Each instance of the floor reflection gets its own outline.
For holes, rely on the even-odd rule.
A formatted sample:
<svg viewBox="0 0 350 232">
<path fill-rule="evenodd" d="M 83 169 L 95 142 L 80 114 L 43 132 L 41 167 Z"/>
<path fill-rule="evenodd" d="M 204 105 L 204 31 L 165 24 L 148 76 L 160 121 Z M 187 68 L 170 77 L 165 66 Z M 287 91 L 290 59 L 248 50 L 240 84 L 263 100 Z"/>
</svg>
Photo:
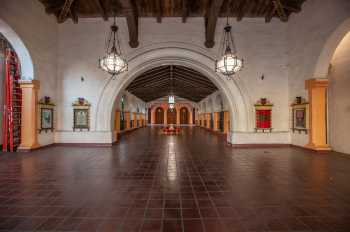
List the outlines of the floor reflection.
<svg viewBox="0 0 350 232">
<path fill-rule="evenodd" d="M 181 136 L 161 135 L 157 128 L 144 128 L 125 135 L 113 148 L 92 148 L 54 147 L 23 154 L 0 154 L 0 231 L 124 231 L 228 231 L 350 231 L 350 186 L 348 182 L 350 175 L 350 158 L 334 153 L 321 155 L 301 149 L 287 148 L 263 149 L 233 149 L 225 144 L 224 139 L 200 128 L 184 128 Z"/>
</svg>

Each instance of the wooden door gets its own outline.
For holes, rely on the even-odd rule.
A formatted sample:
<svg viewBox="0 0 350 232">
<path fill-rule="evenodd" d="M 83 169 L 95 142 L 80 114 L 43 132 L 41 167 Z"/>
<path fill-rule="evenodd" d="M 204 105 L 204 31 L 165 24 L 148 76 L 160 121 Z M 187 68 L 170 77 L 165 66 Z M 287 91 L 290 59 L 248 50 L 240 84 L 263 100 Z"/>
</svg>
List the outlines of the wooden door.
<svg viewBox="0 0 350 232">
<path fill-rule="evenodd" d="M 164 124 L 164 112 L 163 108 L 159 107 L 156 109 L 155 116 L 155 124 Z"/>
<path fill-rule="evenodd" d="M 177 119 L 177 114 L 176 109 L 168 109 L 167 114 L 167 123 L 170 124 L 176 124 L 177 122 L 176 117 Z"/>
<path fill-rule="evenodd" d="M 186 107 L 182 107 L 180 110 L 180 124 L 187 124 L 189 123 L 188 118 L 189 120 L 188 111 Z"/>
</svg>

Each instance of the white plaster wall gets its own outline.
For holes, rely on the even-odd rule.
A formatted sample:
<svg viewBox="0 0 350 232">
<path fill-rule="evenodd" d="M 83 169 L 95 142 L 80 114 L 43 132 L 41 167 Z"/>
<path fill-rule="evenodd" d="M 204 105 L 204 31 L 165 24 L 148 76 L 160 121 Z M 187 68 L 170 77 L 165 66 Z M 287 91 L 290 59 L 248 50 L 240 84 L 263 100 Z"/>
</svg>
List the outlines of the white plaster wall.
<svg viewBox="0 0 350 232">
<path fill-rule="evenodd" d="M 0 19 L 7 23 L 17 34 L 27 48 L 34 64 L 34 77 L 24 77 L 27 78 L 33 78 L 39 80 L 41 85 L 39 93 L 39 97 L 50 96 L 55 103 L 56 97 L 57 84 L 56 80 L 57 68 L 57 23 L 55 18 L 46 14 L 43 6 L 38 0 L 1 0 L 0 13 Z M 45 145 L 53 143 L 54 137 L 52 133 L 39 135 L 39 142 L 41 145 Z"/>
<path fill-rule="evenodd" d="M 350 154 L 350 145 L 349 141 L 350 133 L 350 54 L 350 31 L 337 48 L 331 63 L 332 65 L 329 74 L 330 87 L 329 94 L 329 112 L 330 124 L 329 126 L 330 144 L 334 150 L 340 152 Z"/>
<path fill-rule="evenodd" d="M 277 131 L 288 131 L 288 93 L 287 70 L 287 42 L 286 38 L 287 24 L 274 20 L 270 24 L 266 24 L 263 19 L 248 19 L 238 23 L 233 19 L 233 30 L 239 55 L 246 60 L 245 68 L 238 76 L 236 81 L 241 83 L 248 97 L 249 111 L 253 112 L 253 106 L 256 100 L 265 96 L 275 103 L 274 126 Z M 85 96 L 92 104 L 92 110 L 91 127 L 92 131 L 96 130 L 96 118 L 97 114 L 96 107 L 110 76 L 97 68 L 97 57 L 104 54 L 104 42 L 111 22 L 105 22 L 100 19 L 85 19 L 76 24 L 67 22 L 59 26 L 58 60 L 59 98 L 60 107 L 58 119 L 58 130 L 63 131 L 72 131 L 72 116 L 71 103 L 76 97 Z M 139 33 L 140 47 L 135 50 L 128 47 L 128 36 L 125 19 L 118 19 L 117 22 L 120 28 L 119 34 L 124 52 L 131 59 L 136 50 L 140 51 L 144 47 L 165 43 L 183 43 L 198 47 L 208 55 L 213 58 L 218 55 L 218 45 L 212 49 L 204 48 L 204 23 L 202 18 L 190 18 L 187 23 L 183 24 L 180 18 L 164 18 L 160 25 L 154 18 L 142 18 L 139 22 Z M 225 20 L 219 20 L 217 28 L 216 40 L 220 41 Z M 85 83 L 80 83 L 80 76 L 85 76 Z M 262 74 L 266 75 L 264 82 L 259 78 Z M 253 131 L 253 125 L 249 130 Z M 211 66 L 214 68 L 214 61 Z"/>
<path fill-rule="evenodd" d="M 305 89 L 305 80 L 313 78 L 327 78 L 327 69 L 336 46 L 332 49 L 329 49 L 329 40 L 337 29 L 341 25 L 350 17 L 350 1 L 346 0 L 317 0 L 308 0 L 303 4 L 301 13 L 297 14 L 292 14 L 288 23 L 288 54 L 289 60 L 288 64 L 289 94 L 289 103 L 291 103 L 296 96 L 301 96 L 307 98 L 307 93 Z M 308 136 L 296 133 L 291 136 L 293 144 L 303 146 L 307 143 Z M 319 66 L 324 67 L 319 69 Z"/>
<path fill-rule="evenodd" d="M 215 112 L 219 112 L 223 110 L 225 111 L 229 111 L 228 106 L 224 97 L 222 97 L 223 95 L 220 91 L 216 91 L 205 98 L 198 103 L 200 107 L 199 106 L 199 111 L 200 113 L 204 113 L 208 112 L 209 113 Z M 223 105 L 223 109 L 221 109 L 220 100 L 222 101 Z M 211 103 L 213 105 L 209 107 L 208 107 Z M 205 105 L 205 109 L 204 107 Z"/>
</svg>

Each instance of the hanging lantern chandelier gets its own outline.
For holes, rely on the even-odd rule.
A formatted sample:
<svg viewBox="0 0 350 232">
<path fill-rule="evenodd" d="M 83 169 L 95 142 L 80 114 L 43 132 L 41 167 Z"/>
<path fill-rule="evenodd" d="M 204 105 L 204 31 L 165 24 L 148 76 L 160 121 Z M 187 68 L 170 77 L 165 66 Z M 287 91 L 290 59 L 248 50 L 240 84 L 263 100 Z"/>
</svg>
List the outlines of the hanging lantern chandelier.
<svg viewBox="0 0 350 232">
<path fill-rule="evenodd" d="M 175 97 L 173 93 L 173 66 L 170 66 L 170 94 L 168 98 L 168 101 L 169 107 L 171 110 L 172 111 L 174 109 L 175 105 Z"/>
<path fill-rule="evenodd" d="M 128 70 L 128 64 L 126 60 L 122 57 L 122 53 L 120 44 L 118 36 L 118 28 L 116 24 L 116 14 L 114 9 L 114 22 L 112 26 L 111 25 L 111 30 L 108 37 L 106 41 L 106 53 L 104 57 L 99 59 L 99 67 L 110 74 L 114 77 L 119 74 L 124 72 Z"/>
<path fill-rule="evenodd" d="M 224 33 L 221 46 L 220 49 L 220 54 L 222 55 L 221 59 L 216 61 L 215 66 L 215 71 L 224 75 L 230 78 L 238 72 L 243 68 L 243 59 L 238 58 L 235 45 L 231 30 L 232 28 L 230 24 L 229 26 L 228 20 L 228 16 L 227 19 L 227 23 L 224 29 Z"/>
<path fill-rule="evenodd" d="M 170 109 L 174 109 L 175 101 L 175 97 L 172 95 L 171 94 L 168 98 L 168 102 L 169 106 Z"/>
</svg>

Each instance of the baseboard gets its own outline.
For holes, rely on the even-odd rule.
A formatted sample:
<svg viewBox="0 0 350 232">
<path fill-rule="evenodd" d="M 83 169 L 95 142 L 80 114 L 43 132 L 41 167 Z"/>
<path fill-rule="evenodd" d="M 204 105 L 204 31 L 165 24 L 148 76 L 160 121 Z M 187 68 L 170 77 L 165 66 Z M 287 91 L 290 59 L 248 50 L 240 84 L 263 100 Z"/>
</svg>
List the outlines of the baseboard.
<svg viewBox="0 0 350 232">
<path fill-rule="evenodd" d="M 291 147 L 291 144 L 234 144 L 228 143 L 228 146 L 235 148 L 244 148 L 249 149 L 266 148 L 286 148 Z"/>
<path fill-rule="evenodd" d="M 304 150 L 305 151 L 309 151 L 309 152 L 311 151 L 316 153 L 327 154 L 333 151 L 331 150 L 316 150 L 308 148 L 309 147 L 302 146 L 291 144 L 291 147 Z"/>
<path fill-rule="evenodd" d="M 41 146 L 40 146 L 30 149 L 19 149 L 18 152 L 30 152 L 34 151 L 39 150 L 50 148 L 56 145 L 57 144 L 51 143 L 53 144 L 49 144 Z"/>
<path fill-rule="evenodd" d="M 53 144 L 53 146 L 57 146 L 74 147 L 112 147 L 113 145 L 113 143 L 57 143 Z"/>
</svg>

